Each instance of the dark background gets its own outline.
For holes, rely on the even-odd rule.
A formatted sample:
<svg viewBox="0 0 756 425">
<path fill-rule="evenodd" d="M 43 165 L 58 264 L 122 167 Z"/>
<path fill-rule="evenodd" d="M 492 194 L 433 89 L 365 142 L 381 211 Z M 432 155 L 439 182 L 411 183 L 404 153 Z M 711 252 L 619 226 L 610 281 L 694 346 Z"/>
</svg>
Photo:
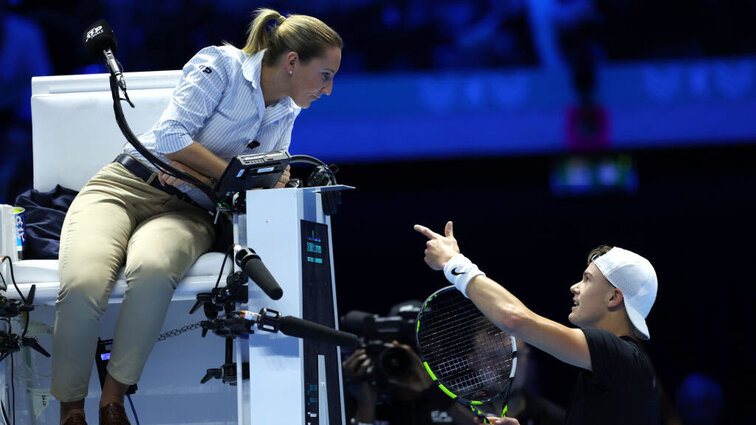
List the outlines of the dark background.
<svg viewBox="0 0 756 425">
<path fill-rule="evenodd" d="M 689 148 L 609 150 L 584 154 L 589 158 L 619 154 L 631 156 L 639 180 L 636 191 L 557 196 L 549 184 L 555 166 L 572 154 L 545 152 L 528 156 L 480 157 L 390 162 L 365 161 L 340 163 L 339 181 L 358 188 L 343 195 L 343 203 L 332 221 L 339 313 L 357 309 L 384 315 L 399 301 L 423 298 L 446 283 L 440 273 L 430 271 L 422 261 L 425 238 L 411 229 L 418 222 L 441 232 L 446 220 L 454 220 L 456 236 L 464 253 L 491 277 L 506 286 L 536 312 L 565 324 L 573 300 L 568 288 L 581 277 L 587 252 L 601 243 L 622 246 L 648 257 L 656 267 L 660 285 L 656 304 L 648 320 L 653 339 L 647 344 L 665 389 L 686 419 L 692 402 L 715 416 L 706 423 L 755 424 L 752 402 L 756 359 L 750 345 L 756 283 L 752 273 L 756 175 L 756 139 L 746 137 L 723 146 L 716 140 Z M 13 1 L 0 2 L 0 47 L 6 51 L 21 49 L 25 54 L 6 57 L 0 82 L 0 202 L 11 204 L 18 194 L 31 187 L 31 137 L 27 85 L 31 75 L 61 75 L 105 70 L 79 47 L 82 30 L 98 18 L 106 17 L 119 36 L 119 59 L 129 71 L 179 69 L 199 48 L 225 40 L 242 46 L 251 11 L 263 4 L 235 1 Z M 548 66 L 536 52 L 527 15 L 528 1 L 321 0 L 317 1 L 272 1 L 263 5 L 282 11 L 316 15 L 338 30 L 346 42 L 341 75 L 433 72 L 457 70 L 535 68 Z M 575 52 L 571 66 L 677 59 L 702 60 L 752 56 L 756 51 L 755 3 L 750 1 L 602 1 L 554 0 L 570 8 L 561 18 L 562 52 Z M 563 406 L 567 403 L 575 370 L 539 353 L 539 391 Z M 498 19 L 493 32 L 476 39 L 474 29 L 484 28 L 490 17 Z M 707 380 L 686 384 L 692 373 Z M 25 45 L 38 37 L 42 44 Z"/>
</svg>

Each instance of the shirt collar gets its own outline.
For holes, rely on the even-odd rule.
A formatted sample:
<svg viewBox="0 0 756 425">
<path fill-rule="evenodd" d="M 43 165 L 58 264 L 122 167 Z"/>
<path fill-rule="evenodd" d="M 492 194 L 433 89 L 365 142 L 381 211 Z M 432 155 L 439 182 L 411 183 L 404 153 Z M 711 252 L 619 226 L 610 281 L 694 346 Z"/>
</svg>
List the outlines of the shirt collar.
<svg viewBox="0 0 756 425">
<path fill-rule="evenodd" d="M 260 83 L 262 62 L 266 48 L 256 53 L 247 56 L 242 63 L 242 72 L 244 77 L 252 84 L 253 88 L 258 89 L 260 88 Z M 295 113 L 299 108 L 290 97 L 287 96 L 276 104 L 276 106 L 282 106 L 286 108 L 289 113 Z M 265 110 L 264 103 L 262 109 Z"/>
<path fill-rule="evenodd" d="M 260 82 L 262 62 L 266 49 L 263 50 L 248 56 L 243 60 L 242 69 L 243 75 L 252 85 L 257 90 L 260 86 Z"/>
</svg>

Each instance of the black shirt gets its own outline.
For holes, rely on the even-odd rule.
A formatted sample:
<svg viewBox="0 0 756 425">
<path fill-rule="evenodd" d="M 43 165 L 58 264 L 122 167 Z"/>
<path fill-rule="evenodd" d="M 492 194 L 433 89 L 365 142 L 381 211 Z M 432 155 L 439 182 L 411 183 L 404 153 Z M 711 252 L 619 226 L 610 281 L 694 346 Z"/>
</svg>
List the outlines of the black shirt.
<svg viewBox="0 0 756 425">
<path fill-rule="evenodd" d="M 525 407 L 522 412 L 514 416 L 519 421 L 521 425 L 563 425 L 565 418 L 565 412 L 563 408 L 544 398 L 526 391 L 523 395 L 526 402 Z"/>
<path fill-rule="evenodd" d="M 566 420 L 566 425 L 639 425 L 657 425 L 661 423 L 659 390 L 656 382 L 654 369 L 649 357 L 638 343 L 628 336 L 618 337 L 607 331 L 595 329 L 583 329 L 590 352 L 592 372 L 581 368 L 573 393 Z"/>
</svg>

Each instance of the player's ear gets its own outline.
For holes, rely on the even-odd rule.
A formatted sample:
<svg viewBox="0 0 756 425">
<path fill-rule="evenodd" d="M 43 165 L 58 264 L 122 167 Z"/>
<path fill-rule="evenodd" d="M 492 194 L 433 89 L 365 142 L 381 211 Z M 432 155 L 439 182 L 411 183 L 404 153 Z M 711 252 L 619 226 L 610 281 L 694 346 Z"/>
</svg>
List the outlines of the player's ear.
<svg viewBox="0 0 756 425">
<path fill-rule="evenodd" d="M 608 301 L 608 308 L 615 308 L 623 305 L 624 295 L 621 289 L 614 287 L 610 297 Z"/>
</svg>

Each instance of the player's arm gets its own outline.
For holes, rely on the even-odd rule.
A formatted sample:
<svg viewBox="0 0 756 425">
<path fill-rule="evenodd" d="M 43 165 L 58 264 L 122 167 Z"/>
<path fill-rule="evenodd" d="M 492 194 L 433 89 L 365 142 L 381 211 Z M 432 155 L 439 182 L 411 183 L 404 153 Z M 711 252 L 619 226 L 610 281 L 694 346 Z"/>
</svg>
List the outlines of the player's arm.
<svg viewBox="0 0 756 425">
<path fill-rule="evenodd" d="M 466 288 L 461 288 L 485 316 L 500 328 L 565 362 L 586 369 L 591 370 L 590 354 L 585 336 L 581 330 L 565 326 L 536 314 L 529 309 L 516 297 L 501 285 L 481 274 L 469 281 Z M 445 236 L 440 235 L 421 225 L 416 225 L 414 229 L 430 239 L 426 242 L 425 261 L 434 271 L 444 269 L 448 262 L 460 252 L 456 239 L 454 238 L 452 222 L 448 222 L 445 229 Z"/>
<path fill-rule="evenodd" d="M 487 318 L 500 328 L 564 362 L 585 369 L 591 370 L 590 354 L 584 333 L 579 329 L 568 327 L 539 315 L 530 310 L 517 298 L 501 285 L 483 275 L 479 275 L 471 280 L 467 287 L 466 294 Z"/>
</svg>

